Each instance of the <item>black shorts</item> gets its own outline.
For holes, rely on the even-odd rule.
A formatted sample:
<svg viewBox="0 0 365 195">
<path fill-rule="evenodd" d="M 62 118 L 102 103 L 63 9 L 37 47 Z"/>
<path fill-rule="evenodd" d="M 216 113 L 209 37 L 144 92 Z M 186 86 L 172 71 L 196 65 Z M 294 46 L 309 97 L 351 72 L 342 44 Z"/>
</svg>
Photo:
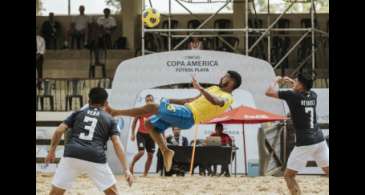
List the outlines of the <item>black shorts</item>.
<svg viewBox="0 0 365 195">
<path fill-rule="evenodd" d="M 138 151 L 145 150 L 149 153 L 154 153 L 155 151 L 155 144 L 153 140 L 150 136 L 149 134 L 145 134 L 143 133 L 137 132 L 137 145 Z"/>
</svg>

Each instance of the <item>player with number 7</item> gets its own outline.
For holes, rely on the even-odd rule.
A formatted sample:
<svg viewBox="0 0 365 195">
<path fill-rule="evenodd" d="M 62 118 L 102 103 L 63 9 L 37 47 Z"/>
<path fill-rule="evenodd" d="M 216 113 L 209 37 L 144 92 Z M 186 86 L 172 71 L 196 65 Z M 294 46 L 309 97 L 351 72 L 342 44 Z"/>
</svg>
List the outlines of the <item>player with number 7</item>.
<svg viewBox="0 0 365 195">
<path fill-rule="evenodd" d="M 288 105 L 296 132 L 296 145 L 290 154 L 284 174 L 284 177 L 290 192 L 293 195 L 297 195 L 301 194 L 299 186 L 295 179 L 296 174 L 306 166 L 308 160 L 314 159 L 319 167 L 321 167 L 325 174 L 329 175 L 329 150 L 322 132 L 317 123 L 316 109 L 317 101 L 317 94 L 311 90 L 313 83 L 313 81 L 310 75 L 299 74 L 297 78 L 294 80 L 288 77 L 277 77 L 273 84 L 269 86 L 266 92 L 267 96 L 284 100 Z M 289 84 L 292 88 L 292 90 L 286 90 L 278 91 L 276 85 L 282 83 Z"/>
</svg>

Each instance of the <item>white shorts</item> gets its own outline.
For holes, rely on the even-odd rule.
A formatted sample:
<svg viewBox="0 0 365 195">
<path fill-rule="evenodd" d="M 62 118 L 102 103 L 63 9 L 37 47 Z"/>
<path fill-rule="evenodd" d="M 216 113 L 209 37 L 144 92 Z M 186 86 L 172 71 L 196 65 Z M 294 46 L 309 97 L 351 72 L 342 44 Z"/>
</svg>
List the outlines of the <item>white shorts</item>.
<svg viewBox="0 0 365 195">
<path fill-rule="evenodd" d="M 78 176 L 85 173 L 91 178 L 99 190 L 103 191 L 107 189 L 117 182 L 110 168 L 107 163 L 104 164 L 87 161 L 74 158 L 66 157 L 62 157 L 58 166 L 52 182 L 53 185 L 57 187 L 62 189 L 67 190 L 71 188 L 73 183 Z"/>
<path fill-rule="evenodd" d="M 301 171 L 306 165 L 309 160 L 315 160 L 319 168 L 320 167 L 328 167 L 329 165 L 329 149 L 327 145 L 326 141 L 324 141 L 319 143 L 311 145 L 305 146 L 295 146 L 291 153 L 290 154 L 287 164 L 287 168 L 293 170 L 297 171 Z"/>
</svg>

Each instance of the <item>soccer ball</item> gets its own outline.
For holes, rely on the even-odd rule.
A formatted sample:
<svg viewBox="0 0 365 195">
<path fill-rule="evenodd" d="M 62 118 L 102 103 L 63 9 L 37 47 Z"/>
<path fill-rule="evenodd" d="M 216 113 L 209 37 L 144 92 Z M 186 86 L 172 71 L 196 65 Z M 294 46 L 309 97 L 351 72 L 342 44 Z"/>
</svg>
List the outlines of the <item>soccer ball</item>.
<svg viewBox="0 0 365 195">
<path fill-rule="evenodd" d="M 152 8 L 147 8 L 142 15 L 144 25 L 150 28 L 156 27 L 160 22 L 160 14 L 156 9 Z"/>
</svg>

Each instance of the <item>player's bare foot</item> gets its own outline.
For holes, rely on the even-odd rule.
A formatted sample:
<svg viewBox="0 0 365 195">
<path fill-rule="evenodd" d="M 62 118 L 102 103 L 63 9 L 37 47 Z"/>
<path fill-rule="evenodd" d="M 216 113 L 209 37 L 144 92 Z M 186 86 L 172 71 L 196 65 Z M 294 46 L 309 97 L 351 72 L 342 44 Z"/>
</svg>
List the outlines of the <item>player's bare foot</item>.
<svg viewBox="0 0 365 195">
<path fill-rule="evenodd" d="M 167 149 L 167 150 L 163 152 L 164 165 L 167 172 L 169 172 L 171 170 L 172 164 L 174 153 L 174 151 L 169 149 Z"/>
</svg>

